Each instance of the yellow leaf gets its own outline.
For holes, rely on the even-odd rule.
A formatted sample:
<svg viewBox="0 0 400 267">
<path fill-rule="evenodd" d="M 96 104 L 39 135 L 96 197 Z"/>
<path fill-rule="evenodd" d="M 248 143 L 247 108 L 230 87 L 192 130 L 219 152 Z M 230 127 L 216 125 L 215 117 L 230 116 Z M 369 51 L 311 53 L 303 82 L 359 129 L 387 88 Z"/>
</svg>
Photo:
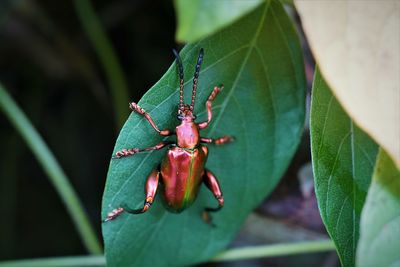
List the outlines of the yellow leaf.
<svg viewBox="0 0 400 267">
<path fill-rule="evenodd" d="M 347 112 L 356 122 L 362 128 L 391 155 L 399 168 L 400 164 L 400 42 L 400 1 L 324 1 L 320 0 L 314 1 L 295 0 L 295 4 L 301 18 L 304 29 L 314 55 L 321 71 L 336 96 Z"/>
</svg>

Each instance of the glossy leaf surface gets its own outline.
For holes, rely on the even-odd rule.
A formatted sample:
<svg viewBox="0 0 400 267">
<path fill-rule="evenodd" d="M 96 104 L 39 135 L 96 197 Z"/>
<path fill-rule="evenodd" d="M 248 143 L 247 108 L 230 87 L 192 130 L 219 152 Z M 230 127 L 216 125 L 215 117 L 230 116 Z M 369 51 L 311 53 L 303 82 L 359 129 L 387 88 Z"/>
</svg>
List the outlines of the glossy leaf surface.
<svg viewBox="0 0 400 267">
<path fill-rule="evenodd" d="M 313 168 L 315 180 L 315 187 L 320 213 L 329 234 L 335 243 L 341 262 L 343 266 L 354 266 L 357 241 L 359 237 L 359 224 L 361 212 L 371 179 L 377 151 L 377 145 L 360 129 L 354 123 L 344 111 L 317 70 L 315 75 L 312 94 L 311 115 L 311 139 Z"/>
<path fill-rule="evenodd" d="M 180 214 L 169 213 L 162 205 L 162 199 L 158 197 L 148 213 L 139 215 L 124 214 L 113 221 L 103 224 L 106 257 L 108 266 L 183 266 L 206 260 L 226 247 L 250 211 L 270 193 L 287 167 L 296 149 L 304 124 L 305 81 L 301 51 L 297 37 L 290 20 L 278 1 L 268 1 L 262 6 L 227 29 L 193 45 L 187 46 L 180 52 L 185 70 L 186 102 L 189 102 L 194 67 L 200 47 L 204 48 L 205 54 L 200 77 L 195 109 L 199 121 L 206 120 L 205 101 L 215 85 L 224 84 L 225 88 L 215 100 L 213 121 L 207 130 L 202 131 L 202 136 L 213 138 L 228 134 L 236 138 L 236 142 L 222 146 L 209 146 L 210 154 L 206 165 L 219 179 L 225 197 L 225 207 L 213 216 L 216 227 L 212 227 L 202 221 L 201 215 L 205 206 L 215 206 L 217 202 L 203 185 L 195 204 Z M 145 180 L 153 168 L 157 168 L 164 154 L 165 150 L 142 154 L 111 161 L 103 200 L 102 219 L 110 211 L 125 203 L 134 209 L 143 205 Z M 144 95 L 139 104 L 149 112 L 159 127 L 172 129 L 177 125 L 178 81 L 176 66 L 172 65 L 159 82 Z M 163 140 L 139 114 L 131 114 L 117 140 L 114 152 L 126 148 L 151 146 Z"/>
<path fill-rule="evenodd" d="M 389 267 L 400 266 L 400 177 L 400 172 L 391 159 L 382 149 L 378 157 L 372 181 L 361 217 L 360 228 L 360 239 L 358 244 L 357 257 L 357 266 L 368 267 L 380 266 L 383 267 Z"/>
<path fill-rule="evenodd" d="M 211 0 L 193 0 L 189 1 L 185 0 L 175 0 L 175 6 L 178 24 L 177 26 L 176 39 L 181 42 L 192 42 L 197 41 L 215 32 L 239 19 L 244 15 L 248 13 L 262 3 L 262 0 L 217 0 L 219 1 Z"/>
</svg>

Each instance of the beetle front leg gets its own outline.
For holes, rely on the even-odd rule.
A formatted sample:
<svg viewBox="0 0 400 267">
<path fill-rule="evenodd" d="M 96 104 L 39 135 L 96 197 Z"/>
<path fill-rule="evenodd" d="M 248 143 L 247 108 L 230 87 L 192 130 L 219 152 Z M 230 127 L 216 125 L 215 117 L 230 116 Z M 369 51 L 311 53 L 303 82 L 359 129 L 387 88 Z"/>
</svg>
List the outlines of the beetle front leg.
<svg viewBox="0 0 400 267">
<path fill-rule="evenodd" d="M 114 154 L 116 155 L 111 158 L 113 159 L 118 159 L 124 157 L 133 155 L 141 152 L 148 151 L 157 150 L 161 149 L 166 146 L 173 143 L 174 142 L 160 142 L 160 143 L 152 147 L 141 149 L 137 148 L 125 149 L 118 151 Z"/>
<path fill-rule="evenodd" d="M 161 130 L 157 127 L 155 123 L 149 114 L 142 108 L 137 104 L 133 102 L 129 104 L 130 109 L 135 112 L 145 117 L 145 118 L 150 124 L 160 135 L 165 136 L 169 136 L 175 134 L 173 131 L 167 129 L 165 130 Z"/>
<path fill-rule="evenodd" d="M 213 208 L 209 207 L 206 207 L 203 214 L 203 218 L 206 222 L 210 223 L 211 222 L 211 218 L 209 214 L 209 212 L 215 212 L 220 210 L 224 205 L 224 200 L 220 186 L 218 181 L 214 174 L 208 170 L 205 170 L 204 177 L 204 182 L 210 191 L 211 191 L 218 202 L 218 207 Z"/>
<path fill-rule="evenodd" d="M 222 136 L 222 137 L 214 139 L 210 138 L 205 138 L 201 137 L 200 140 L 201 142 L 206 143 L 212 143 L 218 145 L 220 145 L 232 142 L 233 140 L 234 142 L 234 138 L 230 136 Z"/>
<path fill-rule="evenodd" d="M 223 90 L 223 85 L 219 86 L 221 87 L 215 86 L 206 103 L 206 105 L 208 117 L 207 121 L 199 123 L 198 125 L 199 129 L 203 129 L 207 127 L 211 121 L 212 119 L 212 103 L 219 92 Z"/>
<path fill-rule="evenodd" d="M 154 201 L 158 186 L 160 173 L 158 169 L 152 171 L 147 180 L 145 185 L 145 189 L 146 197 L 144 203 L 143 208 L 139 209 L 132 209 L 125 207 L 120 207 L 116 209 L 115 209 L 109 213 L 108 214 L 106 218 L 103 222 L 111 221 L 112 220 L 119 216 L 121 213 L 125 212 L 133 214 L 138 214 L 146 212 L 151 206 Z"/>
</svg>

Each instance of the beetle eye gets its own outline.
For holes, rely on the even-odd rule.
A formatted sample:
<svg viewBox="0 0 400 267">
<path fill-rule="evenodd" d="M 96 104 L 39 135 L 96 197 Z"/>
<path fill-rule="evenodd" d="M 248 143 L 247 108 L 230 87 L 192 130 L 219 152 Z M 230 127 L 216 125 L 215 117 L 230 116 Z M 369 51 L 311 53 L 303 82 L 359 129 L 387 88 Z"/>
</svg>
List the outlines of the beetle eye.
<svg viewBox="0 0 400 267">
<path fill-rule="evenodd" d="M 177 117 L 178 120 L 182 121 L 183 120 L 183 116 L 180 114 L 178 114 Z"/>
<path fill-rule="evenodd" d="M 197 116 L 193 114 L 193 118 L 194 120 L 198 117 Z"/>
</svg>

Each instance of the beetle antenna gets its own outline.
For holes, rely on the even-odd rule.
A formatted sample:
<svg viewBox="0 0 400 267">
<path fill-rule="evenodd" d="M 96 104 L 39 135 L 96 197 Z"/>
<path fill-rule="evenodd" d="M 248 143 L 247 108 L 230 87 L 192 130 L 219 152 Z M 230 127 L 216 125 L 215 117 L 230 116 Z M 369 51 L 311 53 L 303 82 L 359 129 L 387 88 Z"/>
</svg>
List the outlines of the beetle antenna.
<svg viewBox="0 0 400 267">
<path fill-rule="evenodd" d="M 190 108 L 190 109 L 193 113 L 194 107 L 196 94 L 197 88 L 198 79 L 201 66 L 203 59 L 204 52 L 203 48 L 201 48 L 199 54 L 195 70 L 193 81 L 192 98 Z"/>
<path fill-rule="evenodd" d="M 182 62 L 178 53 L 174 48 L 173 50 L 172 50 L 174 54 L 176 59 L 176 63 L 178 68 L 178 72 L 180 80 L 179 88 L 180 90 L 180 97 L 179 108 L 183 113 L 184 107 L 183 98 L 184 80 L 184 75 Z"/>
</svg>

